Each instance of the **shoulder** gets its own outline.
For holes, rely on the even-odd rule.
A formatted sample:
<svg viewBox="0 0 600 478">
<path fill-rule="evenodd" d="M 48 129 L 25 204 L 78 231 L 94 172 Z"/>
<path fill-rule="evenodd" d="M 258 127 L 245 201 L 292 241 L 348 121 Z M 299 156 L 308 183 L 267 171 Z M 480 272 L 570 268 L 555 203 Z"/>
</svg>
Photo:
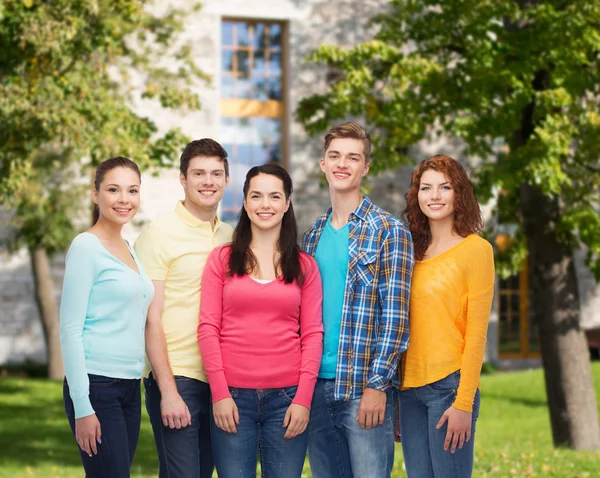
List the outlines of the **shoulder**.
<svg viewBox="0 0 600 478">
<path fill-rule="evenodd" d="M 231 253 L 231 244 L 225 244 L 216 247 L 212 250 L 209 256 L 209 260 L 217 262 L 224 262 L 228 261 Z"/>
<path fill-rule="evenodd" d="M 331 210 L 332 209 L 330 209 L 317 218 L 309 227 L 303 234 L 303 237 L 307 237 L 324 224 L 327 220 L 329 214 L 330 214 Z"/>
<path fill-rule="evenodd" d="M 163 234 L 169 231 L 174 227 L 180 225 L 182 222 L 176 212 L 172 211 L 172 212 L 162 215 L 150 222 L 142 232 L 142 234 Z"/>
<path fill-rule="evenodd" d="M 100 243 L 99 238 L 91 233 L 85 232 L 77 235 L 72 241 L 69 250 L 69 254 L 73 251 L 84 251 L 97 250 Z"/>
<path fill-rule="evenodd" d="M 493 256 L 493 248 L 490 242 L 483 238 L 477 234 L 472 234 L 465 239 L 465 248 L 470 254 L 474 252 L 480 255 L 486 256 L 492 258 Z"/>
<path fill-rule="evenodd" d="M 401 219 L 400 219 L 376 205 L 372 204 L 366 219 L 372 229 L 385 231 L 389 235 L 400 236 L 400 237 L 404 236 L 411 237 L 410 232 L 408 228 Z"/>
<path fill-rule="evenodd" d="M 310 254 L 304 252 L 300 252 L 299 256 L 300 260 L 300 264 L 302 269 L 305 274 L 310 273 L 314 270 L 318 268 L 316 261 Z"/>
</svg>

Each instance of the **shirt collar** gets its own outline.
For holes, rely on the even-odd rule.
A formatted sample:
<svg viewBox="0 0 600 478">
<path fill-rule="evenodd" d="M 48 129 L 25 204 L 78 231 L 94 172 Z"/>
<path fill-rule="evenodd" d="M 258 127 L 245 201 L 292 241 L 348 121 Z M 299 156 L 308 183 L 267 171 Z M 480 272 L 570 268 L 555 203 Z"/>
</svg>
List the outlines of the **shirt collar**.
<svg viewBox="0 0 600 478">
<path fill-rule="evenodd" d="M 183 201 L 178 201 L 175 208 L 176 213 L 183 221 L 188 227 L 200 227 L 207 228 L 212 230 L 211 222 L 207 221 L 203 221 L 198 218 L 185 208 Z M 215 217 L 215 221 L 214 232 L 218 229 L 222 223 L 218 217 Z"/>
<path fill-rule="evenodd" d="M 358 207 L 351 213 L 360 219 L 366 221 L 370 210 L 373 204 L 367 196 L 365 196 Z"/>
</svg>

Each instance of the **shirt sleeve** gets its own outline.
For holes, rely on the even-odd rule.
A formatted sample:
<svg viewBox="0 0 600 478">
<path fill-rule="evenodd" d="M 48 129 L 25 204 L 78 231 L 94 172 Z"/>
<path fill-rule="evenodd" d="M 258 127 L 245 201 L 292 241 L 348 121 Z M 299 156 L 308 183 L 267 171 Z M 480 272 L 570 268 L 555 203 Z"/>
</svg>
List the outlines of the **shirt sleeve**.
<svg viewBox="0 0 600 478">
<path fill-rule="evenodd" d="M 74 406 L 75 418 L 81 418 L 95 413 L 89 398 L 89 380 L 87 372 L 83 339 L 83 331 L 87 313 L 90 294 L 96 279 L 95 258 L 97 254 L 84 236 L 78 236 L 73 242 L 67 254 L 60 310 L 60 339 L 64 366 L 71 399 Z"/>
<path fill-rule="evenodd" d="M 139 236 L 134 245 L 134 249 L 141 263 L 146 274 L 152 280 L 165 281 L 166 279 L 169 267 L 169 257 L 165 245 L 164 234 L 156 225 L 150 224 Z"/>
<path fill-rule="evenodd" d="M 453 406 L 464 411 L 471 412 L 474 398 L 479 382 L 482 363 L 484 356 L 489 318 L 494 292 L 495 271 L 492 246 L 486 240 L 479 251 L 471 251 L 472 256 L 467 272 L 467 281 L 468 295 L 466 328 L 464 349 L 462 357 L 461 376 L 456 398 Z"/>
<path fill-rule="evenodd" d="M 378 298 L 382 308 L 379 324 L 379 338 L 373 358 L 367 383 L 367 387 L 385 391 L 390 388 L 393 378 L 397 371 L 400 355 L 407 349 L 409 336 L 409 308 L 410 290 L 414 261 L 414 256 L 412 240 L 410 233 L 405 227 L 397 226 L 390 230 L 388 236 L 383 243 L 379 258 L 380 264 L 378 286 Z"/>
<path fill-rule="evenodd" d="M 222 248 L 216 248 L 210 254 L 203 272 L 200 307 L 200 321 L 198 327 L 198 340 L 202 359 L 211 390 L 213 403 L 231 396 L 229 390 L 225 374 L 220 344 L 223 307 L 223 290 L 225 278 L 225 255 Z"/>
<path fill-rule="evenodd" d="M 315 260 L 308 255 L 301 255 L 301 261 L 305 264 L 304 271 L 304 282 L 302 286 L 300 313 L 301 359 L 300 375 L 297 393 L 293 401 L 310 409 L 312 397 L 320 366 L 323 349 L 322 297 L 322 286 L 321 277 Z"/>
</svg>

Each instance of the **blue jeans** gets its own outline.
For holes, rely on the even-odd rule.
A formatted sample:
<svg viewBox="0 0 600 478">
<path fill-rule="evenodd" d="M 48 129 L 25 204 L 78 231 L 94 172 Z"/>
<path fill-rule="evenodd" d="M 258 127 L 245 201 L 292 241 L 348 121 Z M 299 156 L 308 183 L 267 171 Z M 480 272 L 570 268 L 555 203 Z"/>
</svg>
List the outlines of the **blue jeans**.
<svg viewBox="0 0 600 478">
<path fill-rule="evenodd" d="M 90 457 L 78 447 L 85 472 L 87 478 L 130 478 L 130 468 L 136 449 L 139 435 L 141 418 L 141 404 L 140 379 L 119 379 L 89 374 L 90 401 L 100 423 L 101 431 L 101 443 L 97 445 L 97 454 Z M 65 377 L 63 388 L 63 394 L 65 411 L 71 428 L 75 436 L 75 422 L 73 402 L 70 397 L 68 384 Z"/>
<path fill-rule="evenodd" d="M 356 420 L 360 399 L 346 401 L 334 400 L 334 380 L 318 379 L 313 397 L 308 431 L 309 435 L 308 455 L 313 478 L 388 478 L 392 470 L 394 458 L 395 392 L 388 392 L 387 397 L 384 424 L 368 429 L 362 429 Z"/>
<path fill-rule="evenodd" d="M 306 454 L 308 437 L 306 431 L 291 439 L 284 439 L 286 430 L 283 426 L 284 417 L 297 391 L 297 386 L 292 387 L 265 389 L 229 388 L 231 395 L 238 408 L 240 422 L 236 434 L 226 432 L 217 427 L 213 419 L 211 423 L 215 462 L 219 478 L 256 478 L 257 459 L 260 454 L 262 478 L 300 478 Z"/>
<path fill-rule="evenodd" d="M 173 429 L 163 425 L 160 408 L 161 394 L 156 382 L 151 373 L 149 378 L 144 379 L 146 406 L 152 427 L 159 461 L 159 478 L 211 478 L 214 466 L 212 451 L 210 431 L 210 389 L 207 383 L 194 379 L 181 376 L 174 376 L 178 392 L 186 404 L 191 415 L 191 425 L 180 429 Z"/>
<path fill-rule="evenodd" d="M 475 395 L 472 413 L 471 439 L 465 443 L 462 449 L 457 448 L 454 454 L 443 449 L 447 428 L 447 422 L 441 429 L 436 429 L 436 425 L 443 414 L 455 401 L 461 373 L 457 371 L 438 381 L 424 386 L 408 389 L 400 392 L 399 396 L 402 445 L 407 474 L 409 478 L 468 478 L 472 477 L 475 431 L 476 421 L 479 415 L 480 401 L 480 394 L 478 389 Z"/>
</svg>

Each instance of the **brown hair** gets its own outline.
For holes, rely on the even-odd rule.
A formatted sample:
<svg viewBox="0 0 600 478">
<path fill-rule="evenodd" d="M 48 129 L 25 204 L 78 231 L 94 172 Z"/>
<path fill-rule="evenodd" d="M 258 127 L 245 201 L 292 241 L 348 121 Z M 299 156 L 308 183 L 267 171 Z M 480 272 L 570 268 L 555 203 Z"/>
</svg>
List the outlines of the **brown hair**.
<svg viewBox="0 0 600 478">
<path fill-rule="evenodd" d="M 371 146 L 371 137 L 362 126 L 354 122 L 348 122 L 337 126 L 329 130 L 325 137 L 324 150 L 325 152 L 329 148 L 330 144 L 334 139 L 343 138 L 349 138 L 363 141 L 363 145 L 365 160 L 368 164 L 370 162 Z"/>
<path fill-rule="evenodd" d="M 454 230 L 462 237 L 478 233 L 483 229 L 483 220 L 473 187 L 469 180 L 466 172 L 460 163 L 449 156 L 441 155 L 436 155 L 421 162 L 413 172 L 409 189 L 405 196 L 406 207 L 401 215 L 412 233 L 416 260 L 421 260 L 431 242 L 431 235 L 428 217 L 419 209 L 418 196 L 421 177 L 425 171 L 430 170 L 441 172 L 447 177 L 455 192 L 455 202 Z"/>
<path fill-rule="evenodd" d="M 135 162 L 128 158 L 124 157 L 115 157 L 106 160 L 99 164 L 95 172 L 94 187 L 98 192 L 105 176 L 108 172 L 116 168 L 121 167 L 128 168 L 136 172 L 141 182 L 141 174 L 139 168 Z M 93 211 L 93 218 L 92 225 L 96 224 L 99 218 L 99 208 L 97 204 L 94 204 Z"/>
<path fill-rule="evenodd" d="M 226 177 L 229 177 L 229 172 L 228 155 L 226 151 L 219 143 L 212 139 L 208 138 L 204 138 L 199 140 L 194 140 L 187 145 L 181 155 L 180 160 L 180 171 L 186 179 L 190 160 L 197 157 L 217 157 L 223 163 Z"/>
</svg>

